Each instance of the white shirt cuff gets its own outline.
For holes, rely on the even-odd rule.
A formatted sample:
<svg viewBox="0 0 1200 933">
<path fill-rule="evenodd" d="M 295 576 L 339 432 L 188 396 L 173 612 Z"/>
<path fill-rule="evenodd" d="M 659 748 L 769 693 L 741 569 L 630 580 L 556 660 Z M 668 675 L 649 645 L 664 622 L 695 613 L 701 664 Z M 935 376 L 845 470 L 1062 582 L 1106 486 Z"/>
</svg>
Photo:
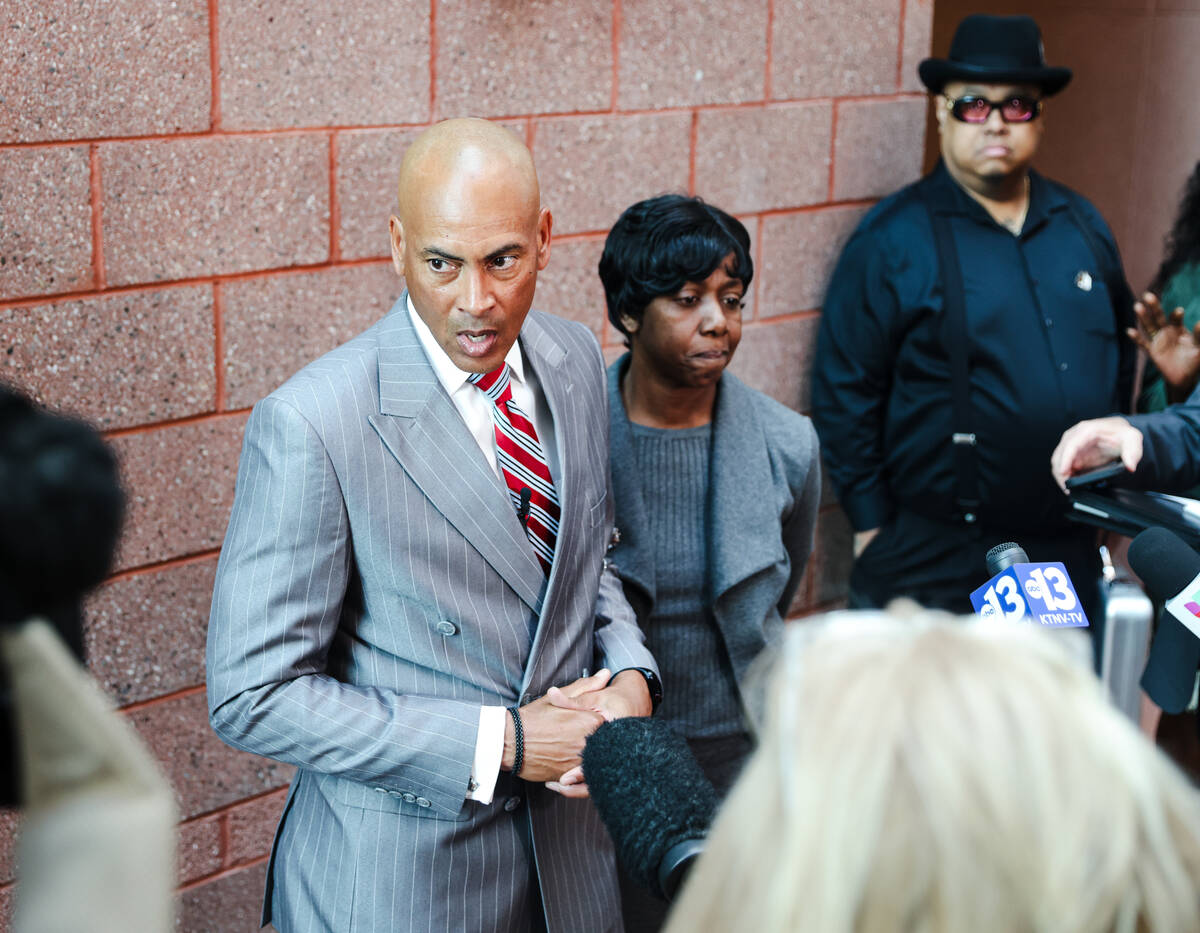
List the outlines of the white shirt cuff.
<svg viewBox="0 0 1200 933">
<path fill-rule="evenodd" d="M 505 707 L 485 706 L 480 709 L 479 728 L 467 798 L 485 804 L 491 804 L 503 755 L 505 728 L 505 718 L 508 714 Z"/>
</svg>

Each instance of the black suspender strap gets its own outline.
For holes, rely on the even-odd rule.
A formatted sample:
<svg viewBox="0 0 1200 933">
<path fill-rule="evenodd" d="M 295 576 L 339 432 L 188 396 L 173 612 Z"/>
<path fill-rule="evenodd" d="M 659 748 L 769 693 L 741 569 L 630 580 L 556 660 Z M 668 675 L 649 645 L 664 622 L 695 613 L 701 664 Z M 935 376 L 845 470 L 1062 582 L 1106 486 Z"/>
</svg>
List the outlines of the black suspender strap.
<svg viewBox="0 0 1200 933">
<path fill-rule="evenodd" d="M 959 516 L 968 523 L 975 522 L 980 504 L 976 447 L 976 436 L 971 430 L 967 316 L 961 270 L 949 216 L 925 201 L 931 223 L 941 276 L 943 295 L 943 337 L 950 366 L 952 401 L 952 445 L 955 476 L 955 505 Z"/>
</svg>

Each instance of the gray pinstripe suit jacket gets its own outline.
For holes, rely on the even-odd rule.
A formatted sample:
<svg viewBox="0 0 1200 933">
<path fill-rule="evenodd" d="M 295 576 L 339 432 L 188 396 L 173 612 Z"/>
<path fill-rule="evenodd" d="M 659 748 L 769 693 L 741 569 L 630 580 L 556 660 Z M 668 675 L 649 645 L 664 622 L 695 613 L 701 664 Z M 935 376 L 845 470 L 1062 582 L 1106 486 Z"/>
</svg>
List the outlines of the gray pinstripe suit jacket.
<svg viewBox="0 0 1200 933">
<path fill-rule="evenodd" d="M 481 704 L 509 705 L 599 668 L 655 667 L 614 575 L 600 569 L 614 514 L 608 487 L 608 430 L 602 357 L 593 335 L 578 324 L 531 311 L 520 334 L 521 345 L 542 386 L 555 423 L 562 519 L 551 577 L 546 581 L 501 484 L 436 378 L 410 324 L 403 295 L 384 320 L 311 364 L 256 406 L 247 424 L 232 516 L 219 564 L 208 638 L 208 692 L 211 723 L 222 738 L 236 747 L 298 766 L 272 853 L 264 916 L 283 931 L 502 931 L 526 929 L 531 869 L 521 839 L 531 834 L 547 923 L 553 932 L 621 929 L 611 844 L 589 801 L 571 801 L 502 773 L 493 805 L 465 800 Z"/>
</svg>

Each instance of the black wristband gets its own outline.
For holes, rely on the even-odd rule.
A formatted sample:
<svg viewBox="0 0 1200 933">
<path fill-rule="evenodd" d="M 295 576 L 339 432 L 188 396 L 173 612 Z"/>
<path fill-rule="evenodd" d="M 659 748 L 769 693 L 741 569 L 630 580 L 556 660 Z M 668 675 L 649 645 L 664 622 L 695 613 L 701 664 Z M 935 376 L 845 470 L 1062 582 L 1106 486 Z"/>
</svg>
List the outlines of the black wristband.
<svg viewBox="0 0 1200 933">
<path fill-rule="evenodd" d="M 511 716 L 514 726 L 514 758 L 511 772 L 514 777 L 518 777 L 523 765 L 524 750 L 523 731 L 523 726 L 518 706 L 513 706 L 506 709 Z"/>
</svg>

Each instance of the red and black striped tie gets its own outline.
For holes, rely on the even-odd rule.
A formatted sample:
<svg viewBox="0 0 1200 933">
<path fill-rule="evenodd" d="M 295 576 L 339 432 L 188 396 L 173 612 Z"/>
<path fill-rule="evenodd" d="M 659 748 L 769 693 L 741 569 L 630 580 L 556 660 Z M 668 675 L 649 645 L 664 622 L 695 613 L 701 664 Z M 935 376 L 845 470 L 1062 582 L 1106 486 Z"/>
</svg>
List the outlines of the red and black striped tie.
<svg viewBox="0 0 1200 933">
<path fill-rule="evenodd" d="M 519 516 L 523 517 L 526 532 L 545 573 L 549 576 L 559 525 L 560 507 L 545 455 L 532 422 L 513 402 L 510 383 L 511 373 L 507 362 L 489 373 L 471 375 L 468 380 L 485 393 L 493 405 L 493 420 L 497 451 L 497 461 Z"/>
</svg>

